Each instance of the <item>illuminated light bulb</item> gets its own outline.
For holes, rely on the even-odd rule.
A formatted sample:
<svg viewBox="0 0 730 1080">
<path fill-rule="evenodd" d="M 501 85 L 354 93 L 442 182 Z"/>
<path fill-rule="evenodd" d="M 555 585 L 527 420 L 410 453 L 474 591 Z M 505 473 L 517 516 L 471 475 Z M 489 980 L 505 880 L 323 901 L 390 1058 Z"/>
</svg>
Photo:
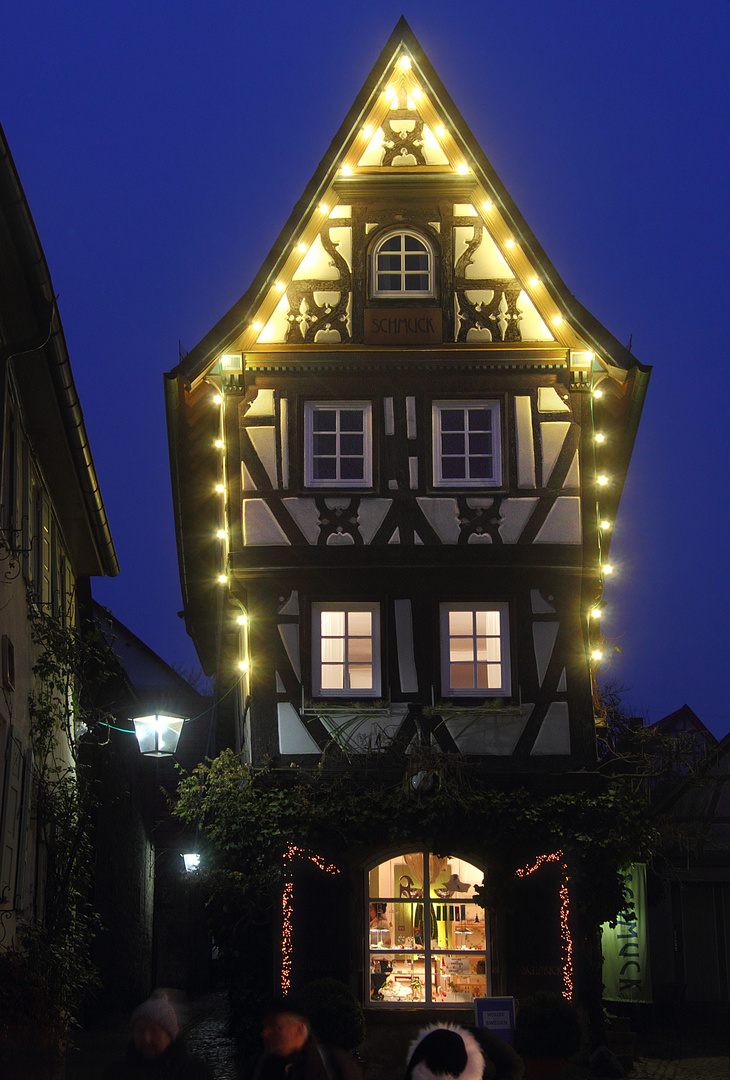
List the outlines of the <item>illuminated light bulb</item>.
<svg viewBox="0 0 730 1080">
<path fill-rule="evenodd" d="M 603 653 L 600 649 L 596 649 L 591 652 L 591 658 L 596 661 L 599 661 L 603 659 Z"/>
<path fill-rule="evenodd" d="M 348 176 L 352 174 L 352 170 L 351 166 L 348 165 L 344 165 L 341 170 L 342 175 Z"/>
<path fill-rule="evenodd" d="M 438 137 L 442 138 L 446 135 L 445 129 L 441 124 L 435 128 L 435 132 Z"/>
<path fill-rule="evenodd" d="M 223 585 L 227 583 L 228 579 L 226 574 L 222 573 L 218 575 L 217 580 L 219 584 Z"/>
<path fill-rule="evenodd" d="M 257 321 L 253 323 L 253 328 L 256 332 L 260 332 L 262 328 L 262 326 L 261 322 Z"/>
<path fill-rule="evenodd" d="M 386 89 L 385 94 L 386 100 L 390 102 L 395 97 L 397 92 L 395 87 L 391 86 Z"/>
<path fill-rule="evenodd" d="M 306 245 L 303 243 L 299 243 L 297 246 L 297 251 L 301 253 L 305 253 L 307 249 Z"/>
<path fill-rule="evenodd" d="M 283 292 L 285 288 L 285 284 L 281 281 L 277 281 L 275 285 L 276 290 L 280 292 Z"/>
<path fill-rule="evenodd" d="M 555 315 L 552 320 L 552 321 L 554 325 L 558 325 L 562 324 L 563 320 L 561 315 Z"/>
<path fill-rule="evenodd" d="M 511 238 L 507 240 L 506 239 L 505 245 L 507 248 L 511 248 L 515 246 L 515 241 Z"/>
<path fill-rule="evenodd" d="M 214 443 L 215 447 L 220 449 L 224 447 L 224 443 L 222 439 L 216 439 Z"/>
<path fill-rule="evenodd" d="M 599 523 L 600 528 L 605 531 L 611 529 L 611 522 L 606 519 L 602 519 Z"/>
<path fill-rule="evenodd" d="M 247 613 L 242 613 L 238 615 L 236 620 L 239 625 L 246 625 L 248 620 Z"/>
<path fill-rule="evenodd" d="M 216 535 L 217 539 L 225 539 L 227 534 L 225 529 L 222 528 L 217 530 Z"/>
<path fill-rule="evenodd" d="M 609 481 L 607 476 L 603 474 L 596 477 L 599 486 L 603 486 L 607 485 Z"/>
<path fill-rule="evenodd" d="M 249 665 L 247 661 L 242 660 L 238 662 L 238 667 L 241 672 L 245 674 L 249 672 Z"/>
<path fill-rule="evenodd" d="M 590 362 L 592 362 L 595 357 L 595 355 L 592 351 L 588 350 L 585 353 L 585 358 Z"/>
<path fill-rule="evenodd" d="M 361 130 L 364 136 L 369 139 L 372 135 L 373 129 L 371 125 L 367 125 Z"/>
<path fill-rule="evenodd" d="M 594 437 L 596 442 L 600 444 L 605 442 L 605 438 L 606 438 L 604 434 L 600 432 L 597 432 Z"/>
<path fill-rule="evenodd" d="M 215 490 L 217 493 L 221 493 L 225 492 L 225 485 L 222 483 L 217 483 L 215 486 Z"/>
<path fill-rule="evenodd" d="M 221 395 L 220 394 L 216 394 L 213 398 L 213 403 L 221 405 L 223 400 Z"/>
<path fill-rule="evenodd" d="M 329 208 L 327 204 L 323 202 L 321 203 L 320 203 L 318 208 L 321 213 L 325 214 L 329 213 Z"/>
<path fill-rule="evenodd" d="M 422 96 L 422 92 L 420 87 L 415 87 L 412 92 L 412 95 L 415 100 L 421 100 Z"/>
<path fill-rule="evenodd" d="M 532 277 L 529 281 L 530 286 L 534 288 L 538 286 L 539 284 L 539 279 L 536 277 Z"/>
<path fill-rule="evenodd" d="M 463 175 L 469 172 L 469 166 L 464 162 L 460 162 L 457 168 L 458 173 Z"/>
<path fill-rule="evenodd" d="M 594 619 L 599 619 L 602 615 L 602 609 L 597 607 L 590 610 L 590 617 Z"/>
<path fill-rule="evenodd" d="M 613 573 L 614 569 L 613 565 L 609 563 L 605 563 L 602 568 L 603 575 L 609 575 Z"/>
<path fill-rule="evenodd" d="M 603 391 L 599 388 L 598 388 L 593 391 L 593 397 L 598 399 L 602 397 L 603 393 Z"/>
<path fill-rule="evenodd" d="M 483 202 L 482 207 L 485 211 L 489 211 L 493 209 L 493 204 L 488 200 L 487 200 Z"/>
<path fill-rule="evenodd" d="M 407 70 L 411 68 L 411 59 L 406 55 L 402 55 L 399 61 L 399 67 L 403 69 Z"/>
</svg>

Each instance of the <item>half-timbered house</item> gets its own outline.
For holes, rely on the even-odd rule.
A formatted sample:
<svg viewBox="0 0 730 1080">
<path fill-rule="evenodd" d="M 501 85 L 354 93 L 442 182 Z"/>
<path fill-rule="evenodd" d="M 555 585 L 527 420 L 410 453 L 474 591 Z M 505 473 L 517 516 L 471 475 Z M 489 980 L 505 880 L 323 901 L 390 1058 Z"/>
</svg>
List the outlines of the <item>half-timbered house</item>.
<svg viewBox="0 0 730 1080">
<path fill-rule="evenodd" d="M 231 740 L 251 763 L 315 769 L 332 743 L 347 753 L 351 771 L 386 750 L 427 739 L 437 752 L 463 755 L 493 778 L 556 778 L 590 767 L 596 759 L 591 654 L 600 650 L 597 620 L 612 528 L 650 373 L 569 292 L 492 168 L 406 23 L 401 20 L 248 292 L 165 379 L 184 615 L 206 671 L 218 673 L 220 692 L 240 680 Z M 515 986 L 493 955 L 489 931 L 468 897 L 484 873 L 454 837 L 450 859 L 419 851 L 373 850 L 352 872 L 361 935 L 350 952 L 349 973 L 365 969 L 362 994 L 368 1003 L 450 1004 Z"/>
</svg>

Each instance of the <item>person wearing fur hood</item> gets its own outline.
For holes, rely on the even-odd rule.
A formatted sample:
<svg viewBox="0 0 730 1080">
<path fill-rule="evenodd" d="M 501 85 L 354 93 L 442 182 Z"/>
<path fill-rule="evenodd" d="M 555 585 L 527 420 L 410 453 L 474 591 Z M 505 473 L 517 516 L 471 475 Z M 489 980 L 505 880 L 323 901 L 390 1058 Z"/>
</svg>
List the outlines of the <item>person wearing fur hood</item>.
<svg viewBox="0 0 730 1080">
<path fill-rule="evenodd" d="M 470 1031 L 456 1024 L 435 1024 L 422 1029 L 410 1047 L 407 1066 L 404 1080 L 522 1080 L 524 1068 L 522 1059 L 507 1043 L 485 1028 Z"/>
</svg>

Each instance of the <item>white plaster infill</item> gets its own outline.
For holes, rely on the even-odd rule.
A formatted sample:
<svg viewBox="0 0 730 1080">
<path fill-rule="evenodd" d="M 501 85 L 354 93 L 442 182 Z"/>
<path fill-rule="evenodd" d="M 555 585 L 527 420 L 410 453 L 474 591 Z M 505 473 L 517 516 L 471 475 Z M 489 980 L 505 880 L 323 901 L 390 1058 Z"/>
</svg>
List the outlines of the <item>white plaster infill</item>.
<svg viewBox="0 0 730 1080">
<path fill-rule="evenodd" d="M 440 716 L 461 753 L 477 755 L 509 756 L 513 753 L 527 722 L 532 706 L 502 705 L 473 707 L 469 708 L 436 705 L 432 711 Z"/>
</svg>

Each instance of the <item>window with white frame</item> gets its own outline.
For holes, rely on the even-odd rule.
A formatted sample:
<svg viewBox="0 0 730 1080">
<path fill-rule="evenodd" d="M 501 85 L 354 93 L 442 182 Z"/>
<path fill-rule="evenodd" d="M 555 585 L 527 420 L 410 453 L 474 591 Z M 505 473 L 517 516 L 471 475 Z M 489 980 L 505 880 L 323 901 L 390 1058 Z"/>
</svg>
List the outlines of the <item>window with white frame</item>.
<svg viewBox="0 0 730 1080">
<path fill-rule="evenodd" d="M 305 445 L 305 485 L 311 487 L 369 487 L 372 483 L 372 404 L 364 401 L 343 402 L 320 401 L 306 403 L 304 410 Z"/>
<path fill-rule="evenodd" d="M 433 457 L 435 486 L 484 487 L 498 486 L 502 483 L 501 470 L 500 407 L 499 401 L 437 401 L 433 403 Z"/>
<path fill-rule="evenodd" d="M 489 912 L 474 904 L 474 887 L 483 883 L 485 875 L 478 867 L 457 856 L 443 856 L 420 850 L 398 853 L 368 871 L 366 930 L 369 977 L 368 999 L 371 1004 L 386 1007 L 401 1005 L 445 1006 L 469 1003 L 492 992 L 491 963 L 491 929 Z"/>
<path fill-rule="evenodd" d="M 494 696 L 511 697 L 511 685 L 509 645 L 508 605 L 504 603 L 442 603 L 440 607 L 442 695 L 447 696 Z"/>
<path fill-rule="evenodd" d="M 377 297 L 391 298 L 398 297 L 430 297 L 434 295 L 434 257 L 432 247 L 424 237 L 412 230 L 398 229 L 387 233 L 378 240 L 373 250 L 372 275 L 372 296 Z"/>
<path fill-rule="evenodd" d="M 379 697 L 381 689 L 380 652 L 380 607 L 378 603 L 345 602 L 312 603 L 312 656 L 313 666 L 312 679 L 314 696 L 367 697 Z"/>
</svg>

